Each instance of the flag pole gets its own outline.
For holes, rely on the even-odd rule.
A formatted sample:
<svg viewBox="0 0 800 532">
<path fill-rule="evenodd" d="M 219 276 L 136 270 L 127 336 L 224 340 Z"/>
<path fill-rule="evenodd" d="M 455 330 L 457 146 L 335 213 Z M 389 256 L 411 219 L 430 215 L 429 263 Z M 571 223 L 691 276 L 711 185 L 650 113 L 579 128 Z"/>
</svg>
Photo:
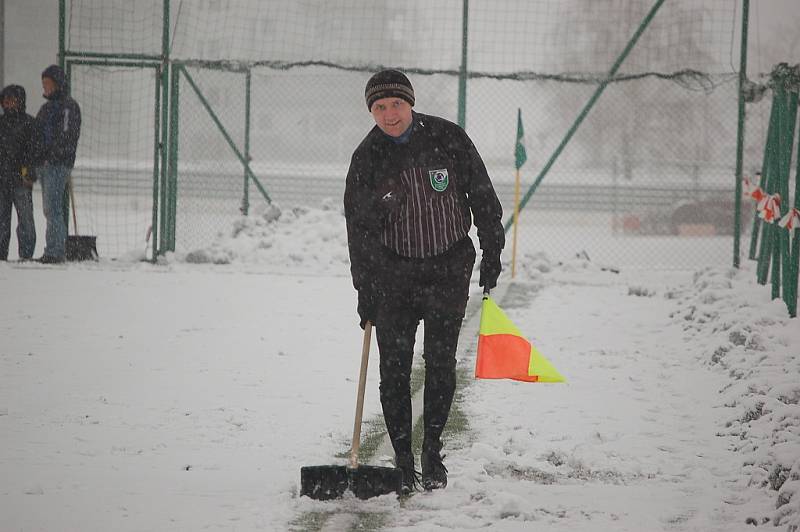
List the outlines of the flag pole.
<svg viewBox="0 0 800 532">
<path fill-rule="evenodd" d="M 524 143 L 524 130 L 521 115 L 521 108 L 518 108 L 517 130 L 515 148 L 515 165 L 516 169 L 515 190 L 514 205 L 513 226 L 512 263 L 511 276 L 514 280 L 516 267 L 517 236 L 520 200 L 520 169 L 527 159 L 527 156 Z"/>
<path fill-rule="evenodd" d="M 516 170 L 515 186 L 514 209 L 514 219 L 512 252 L 512 263 L 511 276 L 513 280 L 515 278 L 517 241 L 517 235 L 519 211 L 520 189 L 520 170 L 518 167 Z"/>
</svg>

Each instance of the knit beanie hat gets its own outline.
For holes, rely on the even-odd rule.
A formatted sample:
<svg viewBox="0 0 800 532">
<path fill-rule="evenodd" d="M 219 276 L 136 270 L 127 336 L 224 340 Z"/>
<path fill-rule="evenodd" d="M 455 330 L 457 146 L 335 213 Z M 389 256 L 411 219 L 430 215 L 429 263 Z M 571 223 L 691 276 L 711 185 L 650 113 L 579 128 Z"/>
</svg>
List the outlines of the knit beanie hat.
<svg viewBox="0 0 800 532">
<path fill-rule="evenodd" d="M 400 98 L 406 101 L 413 107 L 415 102 L 413 87 L 407 77 L 401 71 L 389 69 L 379 72 L 372 76 L 366 85 L 365 94 L 366 102 L 369 110 L 371 110 L 372 104 L 376 101 L 383 98 L 392 97 Z"/>
</svg>

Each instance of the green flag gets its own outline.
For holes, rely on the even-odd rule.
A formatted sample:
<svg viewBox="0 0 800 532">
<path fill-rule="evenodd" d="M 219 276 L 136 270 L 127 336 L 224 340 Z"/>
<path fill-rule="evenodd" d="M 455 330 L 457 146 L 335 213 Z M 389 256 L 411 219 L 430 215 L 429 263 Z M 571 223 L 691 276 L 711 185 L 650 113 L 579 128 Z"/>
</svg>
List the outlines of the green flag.
<svg viewBox="0 0 800 532">
<path fill-rule="evenodd" d="M 527 160 L 526 150 L 524 143 L 524 132 L 521 115 L 521 109 L 518 109 L 518 118 L 516 142 L 515 150 L 516 168 L 519 170 Z"/>
</svg>

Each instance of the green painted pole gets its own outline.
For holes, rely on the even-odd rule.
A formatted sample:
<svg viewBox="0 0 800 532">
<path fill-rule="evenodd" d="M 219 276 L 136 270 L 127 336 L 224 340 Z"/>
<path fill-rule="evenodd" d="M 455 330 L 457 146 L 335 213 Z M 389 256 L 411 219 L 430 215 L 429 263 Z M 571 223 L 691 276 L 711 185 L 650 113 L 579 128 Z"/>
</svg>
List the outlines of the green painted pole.
<svg viewBox="0 0 800 532">
<path fill-rule="evenodd" d="M 775 187 L 774 183 L 778 174 L 777 161 L 777 147 L 780 142 L 780 122 L 781 105 L 777 89 L 773 88 L 773 99 L 774 121 L 771 133 L 768 134 L 768 140 L 765 150 L 765 171 L 762 177 L 765 184 L 762 189 L 765 194 L 773 194 Z M 760 223 L 761 230 L 760 243 L 758 254 L 758 262 L 756 270 L 758 284 L 765 285 L 769 277 L 770 263 L 773 251 L 772 227 L 771 223 Z"/>
<path fill-rule="evenodd" d="M 800 275 L 800 229 L 794 229 L 792 238 L 790 262 L 788 275 L 790 280 L 790 291 L 789 296 L 786 301 L 789 313 L 792 318 L 797 317 L 798 293 L 798 278 Z M 800 210 L 800 142 L 798 142 L 797 159 L 797 166 L 795 176 L 794 208 Z M 800 116 L 797 123 L 800 128 Z"/>
<path fill-rule="evenodd" d="M 457 122 L 462 128 L 466 128 L 466 103 L 467 81 L 468 35 L 469 1 L 463 0 L 462 15 L 462 48 L 461 63 L 459 71 L 458 108 L 458 115 Z"/>
<path fill-rule="evenodd" d="M 777 189 L 781 199 L 780 208 L 781 218 L 790 211 L 789 198 L 792 151 L 794 143 L 794 128 L 796 121 L 798 102 L 798 93 L 794 90 L 790 90 L 788 94 L 788 103 L 784 129 L 785 133 L 784 140 L 781 150 L 781 173 Z M 781 227 L 776 225 L 775 229 L 778 251 L 782 274 L 780 281 L 780 290 L 786 303 L 791 294 L 790 257 L 790 239 L 788 231 Z M 777 287 L 773 286 L 773 294 Z M 774 284 L 778 281 L 773 279 Z"/>
<path fill-rule="evenodd" d="M 170 70 L 169 47 L 169 25 L 170 13 L 169 0 L 163 0 L 162 33 L 161 78 L 160 88 L 161 92 L 161 127 L 160 138 L 161 160 L 160 185 L 160 200 L 159 204 L 160 216 L 160 230 L 159 253 L 163 254 L 171 248 L 167 238 L 170 231 L 168 225 L 168 162 L 169 158 L 168 147 L 169 115 L 170 102 L 169 97 L 169 80 Z"/>
<path fill-rule="evenodd" d="M 188 71 L 184 70 L 183 73 L 187 81 L 219 130 L 235 155 L 243 166 L 245 171 L 261 193 L 267 202 L 271 203 L 271 199 L 259 180 L 252 171 L 249 164 L 216 114 L 205 97 L 195 83 Z"/>
<path fill-rule="evenodd" d="M 520 203 L 519 209 L 522 210 L 562 152 L 617 72 L 638 41 L 644 31 L 650 23 L 665 0 L 657 0 L 607 74 L 580 113 L 555 151 L 528 190 Z M 507 233 L 513 222 L 513 217 L 509 217 L 504 227 Z"/>
<path fill-rule="evenodd" d="M 57 60 L 59 65 L 65 72 L 68 86 L 71 87 L 71 71 L 66 62 L 64 53 L 66 36 L 66 5 L 65 0 L 59 0 L 59 48 Z M 68 183 L 64 191 L 62 203 L 63 216 L 67 234 L 69 234 L 70 202 L 69 187 L 72 186 Z M 72 181 L 72 175 L 68 175 L 67 179 Z"/>
<path fill-rule="evenodd" d="M 748 36 L 749 0 L 743 0 L 742 9 L 742 21 L 740 55 L 740 63 L 738 93 L 738 116 L 736 162 L 735 178 L 734 227 L 733 258 L 733 266 L 738 269 L 740 265 L 740 251 L 742 200 L 743 157 L 745 134 L 744 130 L 745 124 L 745 104 L 743 90 L 746 80 Z"/>
<path fill-rule="evenodd" d="M 765 192 L 769 169 L 771 162 L 770 156 L 771 148 L 777 127 L 777 109 L 775 100 L 773 96 L 767 132 L 767 137 L 762 162 L 761 176 L 758 183 L 758 187 Z M 748 256 L 750 260 L 756 260 L 758 256 L 759 232 L 761 229 L 761 219 L 756 215 L 754 215 L 751 233 L 750 247 Z"/>
<path fill-rule="evenodd" d="M 160 72 L 161 62 L 143 61 L 136 62 L 95 59 L 85 59 L 75 58 L 68 56 L 67 70 L 68 70 L 73 66 L 88 66 L 111 67 L 134 68 L 149 68 L 158 69 L 157 72 Z"/>
<path fill-rule="evenodd" d="M 244 155 L 249 164 L 251 160 L 250 151 L 251 106 L 251 71 L 248 67 L 246 74 L 245 101 L 245 121 L 244 144 Z M 247 216 L 249 212 L 249 178 L 248 173 L 244 170 L 244 185 L 242 205 L 242 214 Z"/>
<path fill-rule="evenodd" d="M 71 199 L 69 191 L 70 187 L 74 185 L 72 173 L 70 173 L 67 177 L 68 181 L 64 191 L 62 203 L 64 226 L 67 230 L 67 234 L 69 236 Z M 62 64 L 62 69 L 64 69 L 68 87 L 72 88 L 72 63 L 68 61 L 65 66 L 66 68 Z M 74 234 L 77 234 L 77 228 L 73 226 Z"/>
<path fill-rule="evenodd" d="M 159 61 L 161 61 L 162 56 L 158 55 L 127 53 L 114 53 L 92 52 L 91 51 L 83 52 L 66 50 L 62 53 L 67 57 L 72 58 L 98 59 L 119 60 Z"/>
<path fill-rule="evenodd" d="M 781 161 L 783 148 L 785 141 L 785 129 L 787 108 L 786 93 L 779 64 L 771 75 L 771 82 L 773 93 L 774 127 L 769 135 L 765 153 L 767 160 L 766 169 L 765 194 L 772 195 L 779 191 L 778 186 L 780 178 L 782 165 Z M 761 242 L 757 270 L 757 283 L 765 285 L 769 277 L 770 270 L 772 267 L 773 295 L 775 288 L 775 280 L 780 274 L 780 263 L 777 259 L 778 247 L 775 223 L 762 223 Z"/>
<path fill-rule="evenodd" d="M 65 61 L 66 57 L 65 53 L 66 47 L 66 0 L 59 0 L 59 41 L 58 64 L 63 70 L 65 67 Z"/>
<path fill-rule="evenodd" d="M 788 105 L 786 89 L 782 77 L 779 82 L 781 87 L 778 93 L 780 108 L 778 119 L 779 126 L 775 154 L 775 171 L 771 193 L 781 194 L 784 169 L 785 149 L 787 138 Z M 780 298 L 781 280 L 781 242 L 779 227 L 773 222 L 769 224 L 772 242 L 771 249 L 771 295 L 772 299 Z"/>
<path fill-rule="evenodd" d="M 155 262 L 157 258 L 159 230 L 158 224 L 159 192 L 158 180 L 159 172 L 160 127 L 160 110 L 161 102 L 160 93 L 161 71 L 160 66 L 156 66 L 154 94 L 154 130 L 153 163 L 153 197 L 150 241 L 151 243 L 151 261 Z"/>
<path fill-rule="evenodd" d="M 170 231 L 168 238 L 170 251 L 174 251 L 176 247 L 177 207 L 178 185 L 179 139 L 179 110 L 180 106 L 179 87 L 180 73 L 185 71 L 183 65 L 172 64 L 170 80 L 170 108 L 169 145 L 168 180 L 167 187 L 169 200 L 168 221 Z"/>
</svg>

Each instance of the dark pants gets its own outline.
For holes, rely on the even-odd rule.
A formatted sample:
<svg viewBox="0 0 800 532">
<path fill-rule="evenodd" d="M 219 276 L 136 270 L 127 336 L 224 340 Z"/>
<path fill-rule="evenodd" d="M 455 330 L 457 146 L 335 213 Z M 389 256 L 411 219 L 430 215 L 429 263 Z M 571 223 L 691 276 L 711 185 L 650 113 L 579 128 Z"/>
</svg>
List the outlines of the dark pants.
<svg viewBox="0 0 800 532">
<path fill-rule="evenodd" d="M 46 219 L 45 246 L 44 255 L 56 258 L 64 258 L 67 235 L 67 220 L 64 210 L 66 186 L 71 168 L 64 166 L 60 166 L 47 163 L 37 169 L 37 175 L 42 186 L 43 208 Z"/>
<path fill-rule="evenodd" d="M 31 189 L 23 186 L 12 187 L 4 185 L 0 187 L 0 260 L 7 260 L 9 250 L 11 227 L 12 205 L 16 210 L 18 223 L 16 230 L 19 258 L 24 259 L 29 259 L 33 256 L 36 240 Z"/>
<path fill-rule="evenodd" d="M 437 452 L 441 449 L 441 435 L 448 418 L 456 386 L 456 353 L 458 338 L 467 303 L 470 278 L 475 259 L 475 253 L 471 240 L 465 239 L 440 256 L 428 259 L 407 259 L 387 251 L 383 256 L 385 277 L 380 281 L 378 310 L 376 318 L 376 333 L 380 356 L 380 396 L 386 425 L 396 455 L 411 454 L 412 411 L 411 406 L 410 381 L 416 332 L 420 321 L 424 322 L 424 358 L 425 364 L 424 401 L 424 431 L 423 450 Z"/>
</svg>

